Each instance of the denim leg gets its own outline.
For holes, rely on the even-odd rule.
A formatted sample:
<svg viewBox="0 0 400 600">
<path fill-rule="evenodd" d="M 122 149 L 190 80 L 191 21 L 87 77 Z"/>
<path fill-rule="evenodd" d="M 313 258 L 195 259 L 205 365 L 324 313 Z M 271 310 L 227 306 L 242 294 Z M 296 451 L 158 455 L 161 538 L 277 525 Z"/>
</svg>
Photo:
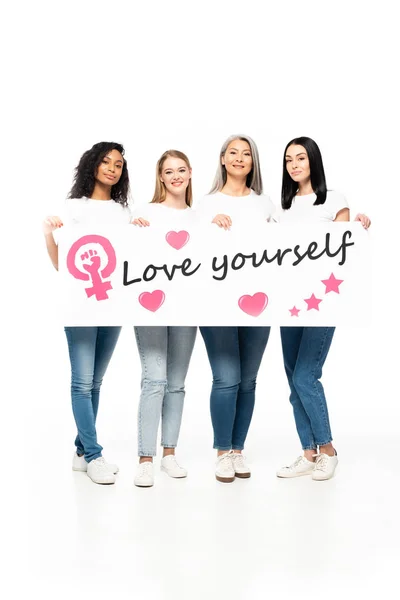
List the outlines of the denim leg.
<svg viewBox="0 0 400 600">
<path fill-rule="evenodd" d="M 332 441 L 332 437 L 326 400 L 323 387 L 320 381 L 323 366 L 327 357 L 335 331 L 335 327 L 305 327 L 303 333 L 293 376 L 293 383 L 299 396 L 310 421 L 313 437 L 317 446 L 325 445 Z"/>
<path fill-rule="evenodd" d="M 157 447 L 157 436 L 163 401 L 167 383 L 167 359 L 168 337 L 168 328 L 161 326 L 147 327 L 142 326 L 134 328 L 139 353 L 142 367 L 141 391 L 138 414 L 138 456 L 155 456 Z"/>
<path fill-rule="evenodd" d="M 97 341 L 96 346 L 95 362 L 93 379 L 92 402 L 95 422 L 96 421 L 99 402 L 100 388 L 106 371 L 114 351 L 122 328 L 115 326 L 107 326 L 105 327 L 98 327 Z"/>
<path fill-rule="evenodd" d="M 65 328 L 69 345 L 70 345 L 69 339 L 73 336 L 75 341 L 80 344 L 81 349 L 87 357 L 91 355 L 92 349 L 94 353 L 94 364 L 90 363 L 90 374 L 85 385 L 90 385 L 91 392 L 90 392 L 93 420 L 95 425 L 98 412 L 100 389 L 101 384 L 119 337 L 121 331 L 121 327 L 96 327 L 84 328 L 86 327 L 72 328 Z M 85 451 L 85 447 L 79 434 L 79 426 L 78 429 L 78 434 L 75 440 L 78 455 L 85 455 L 87 462 L 101 455 L 102 448 L 98 446 L 97 451 L 93 455 L 94 449 Z M 76 377 L 73 372 L 73 387 L 75 391 L 83 385 L 79 381 L 81 374 Z M 73 400 L 74 415 L 76 410 L 78 413 L 78 420 L 81 414 L 80 405 L 77 405 L 76 394 Z M 74 346 L 73 354 L 75 358 L 74 363 L 76 363 L 79 351 L 78 347 Z M 71 333 L 72 329 L 80 330 Z M 86 414 L 86 423 L 89 417 Z M 82 342 L 84 336 L 86 341 Z M 73 360 L 71 356 L 71 365 Z M 79 343 L 77 336 L 79 335 Z"/>
<path fill-rule="evenodd" d="M 98 359 L 97 352 L 98 327 L 66 327 L 65 331 L 67 339 L 71 365 L 71 393 L 73 413 L 78 431 L 76 442 L 78 454 L 84 454 L 86 461 L 89 462 L 101 456 L 102 448 L 98 443 L 95 422 L 98 406 L 98 393 L 96 392 L 93 400 L 94 378 L 96 360 Z M 109 347 L 105 356 L 101 360 L 103 376 L 118 338 L 113 331 L 110 340 L 111 353 Z"/>
<path fill-rule="evenodd" d="M 91 459 L 101 456 L 102 448 L 98 443 L 95 425 L 95 419 L 92 402 L 93 375 L 94 371 L 96 341 L 97 337 L 97 327 L 64 327 L 67 339 L 71 366 L 71 396 L 73 413 L 78 432 L 75 442 L 78 454 L 83 455 Z"/>
<path fill-rule="evenodd" d="M 213 375 L 213 381 L 210 402 L 211 417 L 214 431 L 214 448 L 221 450 L 230 450 L 232 446 L 232 434 L 236 411 L 237 396 L 240 382 L 240 363 L 238 327 L 199 327 L 205 343 L 208 356 Z"/>
<path fill-rule="evenodd" d="M 175 448 L 177 444 L 178 440 L 182 417 L 185 393 L 185 381 L 195 341 L 197 331 L 197 327 L 168 327 L 167 373 L 167 388 L 164 397 L 162 409 L 162 427 L 161 446 L 169 448 Z"/>
<path fill-rule="evenodd" d="M 233 427 L 232 440 L 232 448 L 238 450 L 242 450 L 244 445 L 251 421 L 254 408 L 255 400 L 256 379 L 261 362 L 268 340 L 270 332 L 270 327 L 239 327 L 239 340 L 241 375 L 241 381 L 239 387 L 236 406 L 236 413 Z"/>
<path fill-rule="evenodd" d="M 290 401 L 292 405 L 296 427 L 303 450 L 316 449 L 316 443 L 314 438 L 310 420 L 304 407 L 293 380 L 293 378 L 296 367 L 304 329 L 303 327 L 280 327 L 283 356 L 284 362 L 284 366 L 290 389 Z"/>
</svg>

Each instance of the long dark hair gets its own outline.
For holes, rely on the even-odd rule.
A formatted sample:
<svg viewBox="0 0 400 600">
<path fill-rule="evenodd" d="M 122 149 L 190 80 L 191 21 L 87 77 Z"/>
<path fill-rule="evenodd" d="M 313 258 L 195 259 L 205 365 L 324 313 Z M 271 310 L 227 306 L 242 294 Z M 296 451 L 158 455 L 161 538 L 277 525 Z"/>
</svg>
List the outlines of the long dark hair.
<svg viewBox="0 0 400 600">
<path fill-rule="evenodd" d="M 281 199 L 282 209 L 291 209 L 292 201 L 298 190 L 298 185 L 290 176 L 287 170 L 286 163 L 286 153 L 289 146 L 294 145 L 299 145 L 304 147 L 308 156 L 310 167 L 311 186 L 317 197 L 313 205 L 325 204 L 327 193 L 327 189 L 325 176 L 321 153 L 318 146 L 315 141 L 308 137 L 303 137 L 295 138 L 288 143 L 285 149 L 283 159 L 283 167 L 282 190 Z"/>
<path fill-rule="evenodd" d="M 95 175 L 100 164 L 109 151 L 116 149 L 123 157 L 125 152 L 124 148 L 121 144 L 112 142 L 99 142 L 81 156 L 78 166 L 76 167 L 73 185 L 69 193 L 68 198 L 74 198 L 91 197 L 95 186 Z M 126 206 L 128 205 L 129 186 L 129 179 L 127 163 L 124 158 L 122 171 L 120 179 L 115 185 L 111 186 L 111 198 L 116 202 Z"/>
</svg>

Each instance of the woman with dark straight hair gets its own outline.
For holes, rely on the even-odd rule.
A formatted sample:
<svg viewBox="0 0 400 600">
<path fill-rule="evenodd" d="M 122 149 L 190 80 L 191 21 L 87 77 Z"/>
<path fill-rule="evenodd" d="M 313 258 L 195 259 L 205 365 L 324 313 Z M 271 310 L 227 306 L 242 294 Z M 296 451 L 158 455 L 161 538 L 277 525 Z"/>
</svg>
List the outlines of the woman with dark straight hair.
<svg viewBox="0 0 400 600">
<path fill-rule="evenodd" d="M 333 477 L 338 461 L 337 453 L 333 445 L 326 398 L 321 381 L 322 369 L 328 354 L 334 333 L 335 327 L 280 327 L 285 370 L 290 388 L 290 401 L 293 407 L 294 417 L 303 452 L 293 463 L 280 469 L 277 473 L 277 477 L 288 478 L 311 474 L 313 480 L 321 481 Z M 282 195 L 281 200 L 283 211 L 279 219 L 283 223 L 308 223 L 349 221 L 349 209 L 347 201 L 342 194 L 327 189 L 321 153 L 315 141 L 307 137 L 300 137 L 292 140 L 286 145 L 283 161 Z M 371 222 L 367 216 L 358 214 L 355 220 L 359 220 L 366 229 Z"/>
<path fill-rule="evenodd" d="M 75 442 L 76 450 L 73 457 L 72 470 L 86 472 L 93 482 L 100 484 L 114 484 L 118 466 L 107 463 L 102 455 L 102 446 L 97 442 L 96 422 L 101 384 L 119 337 L 121 327 L 65 327 L 71 365 L 71 395 L 73 412 L 78 432 Z M 131 222 L 131 214 L 128 206 L 129 178 L 123 145 L 112 142 L 100 142 L 83 154 L 75 171 L 75 179 L 67 200 L 66 213 L 64 220 L 57 216 L 47 217 L 43 224 L 43 229 L 48 253 L 54 267 L 58 270 L 58 247 L 54 238 L 53 232 L 64 224 L 71 225 L 122 224 Z M 90 267 L 93 260 L 80 256 L 83 268 Z"/>
<path fill-rule="evenodd" d="M 315 141 L 307 137 L 299 137 L 288 143 L 284 153 L 285 159 L 283 172 L 282 191 L 282 207 L 285 211 L 291 208 L 293 199 L 296 195 L 299 187 L 297 181 L 291 177 L 286 167 L 286 153 L 289 147 L 295 145 L 302 146 L 306 151 L 310 167 L 310 181 L 313 192 L 316 196 L 315 205 L 325 204 L 327 196 L 327 189 L 325 175 L 321 153 L 318 146 Z M 301 157 L 298 161 L 302 162 Z"/>
</svg>

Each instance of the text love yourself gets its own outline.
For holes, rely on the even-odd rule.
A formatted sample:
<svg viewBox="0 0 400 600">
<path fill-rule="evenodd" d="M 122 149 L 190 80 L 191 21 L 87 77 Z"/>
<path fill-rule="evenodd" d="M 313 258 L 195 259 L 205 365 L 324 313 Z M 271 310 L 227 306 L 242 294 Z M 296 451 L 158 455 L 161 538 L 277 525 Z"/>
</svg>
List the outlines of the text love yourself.
<svg viewBox="0 0 400 600">
<path fill-rule="evenodd" d="M 238 252 L 231 259 L 226 253 L 222 256 L 214 256 L 212 260 L 213 280 L 223 281 L 227 276 L 230 270 L 237 271 L 243 268 L 246 264 L 250 264 L 254 269 L 266 264 L 275 263 L 280 266 L 284 263 L 296 267 L 305 260 L 317 260 L 325 255 L 330 258 L 338 258 L 338 265 L 341 266 L 345 264 L 347 257 L 347 249 L 356 244 L 350 241 L 352 233 L 348 230 L 343 233 L 340 245 L 334 248 L 330 233 L 326 233 L 324 244 L 312 241 L 304 251 L 299 244 L 291 248 L 277 249 L 271 252 L 267 249 L 249 254 Z M 149 264 L 144 270 L 141 277 L 129 279 L 129 261 L 124 261 L 123 285 L 126 286 L 143 281 L 148 282 L 154 280 L 158 274 L 164 273 L 170 282 L 178 272 L 187 277 L 194 275 L 201 268 L 201 263 L 193 265 L 191 259 L 187 258 L 180 263 L 170 266 L 166 264 L 160 265 Z"/>
</svg>

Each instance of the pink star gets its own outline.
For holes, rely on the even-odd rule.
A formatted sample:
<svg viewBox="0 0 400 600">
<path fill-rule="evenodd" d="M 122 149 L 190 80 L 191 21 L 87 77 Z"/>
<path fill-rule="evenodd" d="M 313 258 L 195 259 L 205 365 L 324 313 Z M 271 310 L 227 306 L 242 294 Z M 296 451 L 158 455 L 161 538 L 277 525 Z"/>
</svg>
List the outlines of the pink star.
<svg viewBox="0 0 400 600">
<path fill-rule="evenodd" d="M 321 299 L 316 298 L 314 294 L 313 293 L 309 299 L 304 299 L 304 300 L 308 305 L 307 311 L 314 309 L 319 310 L 319 303 L 323 300 Z"/>
<path fill-rule="evenodd" d="M 328 280 L 321 280 L 323 284 L 327 287 L 326 288 L 325 294 L 331 291 L 333 291 L 339 294 L 339 285 L 345 280 L 342 280 L 336 279 L 333 273 L 332 272 Z"/>
<path fill-rule="evenodd" d="M 289 309 L 289 313 L 290 312 L 292 317 L 294 316 L 298 317 L 298 315 L 300 311 L 300 309 L 297 309 L 295 306 L 291 309 Z"/>
</svg>

